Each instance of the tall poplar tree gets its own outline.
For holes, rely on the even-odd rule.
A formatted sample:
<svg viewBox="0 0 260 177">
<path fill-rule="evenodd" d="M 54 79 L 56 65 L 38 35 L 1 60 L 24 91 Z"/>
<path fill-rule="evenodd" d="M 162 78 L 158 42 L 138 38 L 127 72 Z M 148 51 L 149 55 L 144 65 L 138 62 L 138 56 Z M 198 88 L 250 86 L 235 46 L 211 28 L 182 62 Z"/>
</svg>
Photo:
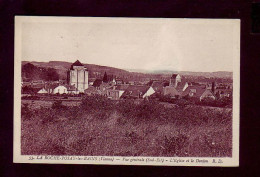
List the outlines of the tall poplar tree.
<svg viewBox="0 0 260 177">
<path fill-rule="evenodd" d="M 103 82 L 107 83 L 108 82 L 108 78 L 106 73 L 105 71 L 103 78 Z"/>
</svg>

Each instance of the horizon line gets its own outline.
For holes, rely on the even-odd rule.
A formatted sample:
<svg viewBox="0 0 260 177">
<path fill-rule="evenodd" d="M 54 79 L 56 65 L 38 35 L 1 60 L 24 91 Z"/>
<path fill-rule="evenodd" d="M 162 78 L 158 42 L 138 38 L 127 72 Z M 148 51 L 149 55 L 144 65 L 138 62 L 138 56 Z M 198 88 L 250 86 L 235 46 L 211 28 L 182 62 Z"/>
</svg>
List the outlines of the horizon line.
<svg viewBox="0 0 260 177">
<path fill-rule="evenodd" d="M 91 63 L 83 63 L 82 61 L 82 64 L 87 64 L 100 66 L 105 67 L 109 67 L 118 69 L 125 70 L 129 72 L 139 72 L 139 73 L 143 71 L 148 73 L 155 72 L 159 72 L 157 71 L 164 72 L 171 72 L 172 70 L 172 73 L 185 72 L 200 72 L 205 73 L 222 72 L 229 72 L 233 73 L 233 71 L 229 71 L 221 70 L 223 71 L 218 70 L 214 71 L 199 71 L 183 70 L 175 70 L 165 69 L 151 70 L 147 69 L 133 68 L 119 68 L 114 66 L 102 65 Z M 57 60 L 41 61 L 32 61 L 26 60 L 22 60 L 20 61 L 27 62 L 40 62 L 45 63 L 54 62 L 58 62 L 75 63 L 73 62 Z M 75 61 L 77 61 L 76 59 Z M 137 71 L 134 71 L 135 70 Z"/>
</svg>

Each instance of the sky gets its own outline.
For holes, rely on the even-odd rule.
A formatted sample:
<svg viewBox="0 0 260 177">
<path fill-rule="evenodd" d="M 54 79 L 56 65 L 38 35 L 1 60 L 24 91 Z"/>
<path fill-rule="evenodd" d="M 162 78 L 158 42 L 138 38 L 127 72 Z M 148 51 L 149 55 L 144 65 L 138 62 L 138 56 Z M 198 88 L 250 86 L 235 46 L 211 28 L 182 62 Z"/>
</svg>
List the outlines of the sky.
<svg viewBox="0 0 260 177">
<path fill-rule="evenodd" d="M 73 62 L 78 60 L 84 63 L 108 66 L 124 69 L 131 69 L 152 71 L 159 70 L 182 71 L 198 71 L 203 72 L 226 71 L 232 71 L 234 58 L 236 57 L 239 50 L 233 50 L 239 48 L 237 28 L 239 28 L 239 21 L 235 20 L 211 20 L 193 19 L 131 18 L 108 18 L 86 17 L 54 17 L 50 18 L 44 17 L 24 18 L 21 27 L 21 48 L 22 52 L 21 56 L 23 61 L 39 61 L 43 62 L 54 61 L 64 61 Z"/>
</svg>

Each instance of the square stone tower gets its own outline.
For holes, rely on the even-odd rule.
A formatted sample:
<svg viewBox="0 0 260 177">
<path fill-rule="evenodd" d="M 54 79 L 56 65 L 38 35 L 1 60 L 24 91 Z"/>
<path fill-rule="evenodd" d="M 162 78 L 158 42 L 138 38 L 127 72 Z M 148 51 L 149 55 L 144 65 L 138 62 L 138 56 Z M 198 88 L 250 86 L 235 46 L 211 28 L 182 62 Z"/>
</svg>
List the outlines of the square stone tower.
<svg viewBox="0 0 260 177">
<path fill-rule="evenodd" d="M 178 74 L 173 74 L 170 79 L 170 83 L 169 86 L 174 87 L 176 88 L 179 82 L 181 82 L 181 76 Z"/>
<path fill-rule="evenodd" d="M 86 67 L 79 61 L 78 60 L 72 64 L 67 74 L 67 80 L 69 85 L 74 85 L 79 93 L 84 93 L 84 90 L 88 88 L 88 71 Z"/>
</svg>

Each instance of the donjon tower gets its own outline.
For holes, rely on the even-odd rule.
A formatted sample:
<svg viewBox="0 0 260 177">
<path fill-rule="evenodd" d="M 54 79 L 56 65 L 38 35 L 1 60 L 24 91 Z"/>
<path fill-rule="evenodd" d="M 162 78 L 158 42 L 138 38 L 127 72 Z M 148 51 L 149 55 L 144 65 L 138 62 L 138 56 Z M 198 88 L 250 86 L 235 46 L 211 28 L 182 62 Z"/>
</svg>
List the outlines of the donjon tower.
<svg viewBox="0 0 260 177">
<path fill-rule="evenodd" d="M 88 88 L 88 71 L 86 67 L 79 61 L 78 60 L 72 64 L 68 72 L 67 73 L 67 81 L 69 85 L 74 85 L 79 93 L 84 93 L 84 90 Z"/>
</svg>

